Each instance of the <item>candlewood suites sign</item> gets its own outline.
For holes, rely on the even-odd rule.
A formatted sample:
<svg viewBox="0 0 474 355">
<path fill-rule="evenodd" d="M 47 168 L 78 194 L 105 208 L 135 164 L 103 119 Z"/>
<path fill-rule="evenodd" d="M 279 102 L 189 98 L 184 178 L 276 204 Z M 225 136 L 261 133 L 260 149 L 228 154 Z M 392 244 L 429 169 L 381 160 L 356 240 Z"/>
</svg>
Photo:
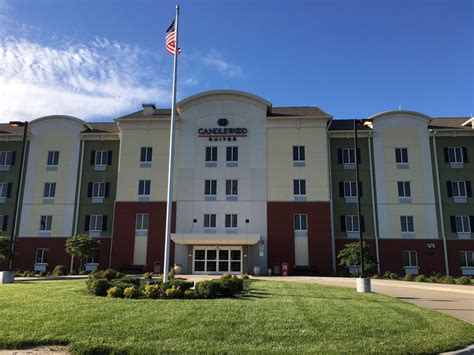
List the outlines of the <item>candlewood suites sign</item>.
<svg viewBox="0 0 474 355">
<path fill-rule="evenodd" d="M 220 127 L 210 128 L 198 128 L 198 136 L 201 137 L 209 138 L 210 141 L 235 141 L 239 137 L 246 137 L 248 132 L 248 128 L 232 128 L 224 127 L 228 125 L 228 120 L 224 118 L 220 118 L 217 122 Z"/>
</svg>

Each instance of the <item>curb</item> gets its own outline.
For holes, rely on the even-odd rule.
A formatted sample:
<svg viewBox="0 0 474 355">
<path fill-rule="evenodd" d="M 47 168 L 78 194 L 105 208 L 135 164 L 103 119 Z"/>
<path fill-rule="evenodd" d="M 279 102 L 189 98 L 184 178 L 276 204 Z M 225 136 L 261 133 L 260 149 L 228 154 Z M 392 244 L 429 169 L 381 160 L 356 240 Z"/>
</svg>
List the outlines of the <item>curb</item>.
<svg viewBox="0 0 474 355">
<path fill-rule="evenodd" d="M 449 352 L 445 352 L 439 354 L 441 355 L 455 355 L 453 354 L 460 355 L 470 355 L 474 354 L 474 344 L 462 349 L 456 350 Z"/>
</svg>

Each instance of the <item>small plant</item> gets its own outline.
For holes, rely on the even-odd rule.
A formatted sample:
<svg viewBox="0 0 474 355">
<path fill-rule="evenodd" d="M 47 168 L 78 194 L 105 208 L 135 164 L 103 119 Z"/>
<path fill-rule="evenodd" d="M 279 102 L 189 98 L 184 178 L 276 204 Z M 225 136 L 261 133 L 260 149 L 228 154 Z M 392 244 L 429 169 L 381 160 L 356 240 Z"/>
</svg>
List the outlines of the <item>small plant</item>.
<svg viewBox="0 0 474 355">
<path fill-rule="evenodd" d="M 436 283 L 438 282 L 438 278 L 434 275 L 429 276 L 427 279 L 426 277 L 426 282 L 431 283 Z"/>
<path fill-rule="evenodd" d="M 98 279 L 96 280 L 92 280 L 92 281 L 89 285 L 88 291 L 92 294 L 98 296 L 105 296 L 107 295 L 107 291 L 111 286 L 108 280 L 106 279 Z"/>
<path fill-rule="evenodd" d="M 246 274 L 241 274 L 239 277 L 243 280 L 248 280 L 249 278 L 250 277 Z"/>
<path fill-rule="evenodd" d="M 471 283 L 471 278 L 468 276 L 460 276 L 462 277 L 458 277 L 455 279 L 455 283 L 459 285 L 470 285 Z"/>
<path fill-rule="evenodd" d="M 441 279 L 442 282 L 446 284 L 455 284 L 455 280 L 454 277 L 450 276 L 443 276 Z"/>
<path fill-rule="evenodd" d="M 86 275 L 90 274 L 90 272 L 85 270 L 81 270 L 79 273 L 79 275 Z"/>
<path fill-rule="evenodd" d="M 229 273 L 228 272 L 224 273 L 219 279 L 222 281 L 223 280 L 228 280 L 232 279 L 232 275 Z"/>
<path fill-rule="evenodd" d="M 117 271 L 116 271 L 112 269 L 108 269 L 104 271 L 103 276 L 108 280 L 116 279 L 117 277 Z"/>
<path fill-rule="evenodd" d="M 124 289 L 123 294 L 124 298 L 133 299 L 138 299 L 140 295 L 140 293 L 137 287 L 133 286 L 131 286 Z"/>
<path fill-rule="evenodd" d="M 164 294 L 166 298 L 179 298 L 182 294 L 182 292 L 180 288 L 173 285 L 172 287 L 165 290 Z"/>
<path fill-rule="evenodd" d="M 40 272 L 39 275 L 39 276 L 44 277 L 48 276 L 48 272 L 45 270 L 44 270 Z"/>
<path fill-rule="evenodd" d="M 380 279 L 383 277 L 377 274 L 375 274 L 370 277 L 373 279 Z"/>
<path fill-rule="evenodd" d="M 73 270 L 68 273 L 70 275 L 77 275 L 77 273 Z"/>
<path fill-rule="evenodd" d="M 192 287 L 193 287 L 194 283 L 189 281 L 178 279 L 173 279 L 161 284 L 161 289 L 164 294 L 166 290 L 173 287 L 173 286 L 180 289 L 182 293 L 183 292 Z"/>
<path fill-rule="evenodd" d="M 383 276 L 384 280 L 385 279 L 397 280 L 398 279 L 398 275 L 395 273 L 388 271 L 386 271 Z"/>
<path fill-rule="evenodd" d="M 23 274 L 24 277 L 34 277 L 36 276 L 34 272 L 32 271 L 25 271 Z"/>
<path fill-rule="evenodd" d="M 122 298 L 123 296 L 123 291 L 121 288 L 117 287 L 112 287 L 107 290 L 107 297 L 116 298 Z"/>
<path fill-rule="evenodd" d="M 196 291 L 191 289 L 187 289 L 189 290 L 184 291 L 183 296 L 184 294 L 184 298 L 191 299 L 193 299 L 197 297 Z"/>
<path fill-rule="evenodd" d="M 52 276 L 63 276 L 68 274 L 68 268 L 66 266 L 62 265 L 57 265 L 53 270 L 52 274 L 54 275 Z"/>
<path fill-rule="evenodd" d="M 208 280 L 204 281 L 201 281 L 196 284 L 196 292 L 199 298 L 204 298 L 209 299 L 216 298 L 219 296 L 220 290 L 220 282 L 215 280 Z"/>
<path fill-rule="evenodd" d="M 422 274 L 418 275 L 417 275 L 415 279 L 416 282 L 426 282 L 426 276 Z"/>
<path fill-rule="evenodd" d="M 152 280 L 154 275 L 154 273 L 152 272 L 147 272 L 143 274 L 143 278 L 146 280 Z"/>
<path fill-rule="evenodd" d="M 143 294 L 146 298 L 155 299 L 159 298 L 160 296 L 160 287 L 157 285 L 146 285 L 143 290 Z"/>
<path fill-rule="evenodd" d="M 415 280 L 415 276 L 412 274 L 408 273 L 404 276 L 403 280 L 406 281 L 413 281 Z"/>
</svg>

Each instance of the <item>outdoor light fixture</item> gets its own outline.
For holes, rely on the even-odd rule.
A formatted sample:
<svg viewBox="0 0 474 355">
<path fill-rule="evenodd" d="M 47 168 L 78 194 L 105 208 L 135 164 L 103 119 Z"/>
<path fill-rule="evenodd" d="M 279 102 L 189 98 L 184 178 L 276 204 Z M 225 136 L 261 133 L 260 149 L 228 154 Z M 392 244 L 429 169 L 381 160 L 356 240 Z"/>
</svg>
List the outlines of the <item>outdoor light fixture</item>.
<svg viewBox="0 0 474 355">
<path fill-rule="evenodd" d="M 27 126 L 27 122 L 17 121 L 10 121 L 9 124 L 12 127 L 24 127 L 26 124 Z"/>
</svg>

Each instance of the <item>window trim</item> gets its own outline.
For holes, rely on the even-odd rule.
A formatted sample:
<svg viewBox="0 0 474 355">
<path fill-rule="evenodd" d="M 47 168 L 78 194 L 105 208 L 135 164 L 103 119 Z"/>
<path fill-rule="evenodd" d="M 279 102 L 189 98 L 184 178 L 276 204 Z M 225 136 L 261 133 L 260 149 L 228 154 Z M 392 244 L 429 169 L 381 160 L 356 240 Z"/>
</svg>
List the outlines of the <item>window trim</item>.
<svg viewBox="0 0 474 355">
<path fill-rule="evenodd" d="M 306 232 L 307 234 L 308 228 L 308 215 L 305 213 L 295 213 L 293 216 L 293 225 L 295 233 L 298 232 Z M 304 222 L 304 223 L 301 222 L 305 221 Z"/>
<path fill-rule="evenodd" d="M 1 157 L 2 154 L 5 154 L 5 157 L 2 162 L 0 158 L 0 160 L 0 167 L 5 169 L 9 169 L 12 165 L 13 155 L 13 151 L 0 151 L 0 156 Z"/>
<path fill-rule="evenodd" d="M 48 233 L 48 232 L 50 233 L 52 229 L 52 222 L 53 216 L 51 215 L 41 215 L 40 218 L 40 225 L 39 230 L 41 234 L 41 232 Z M 42 229 L 43 225 L 43 217 L 45 218 L 44 229 Z M 49 224 L 49 228 L 48 230 L 48 226 Z"/>
<path fill-rule="evenodd" d="M 403 215 L 401 216 L 400 217 L 400 229 L 402 236 L 414 236 L 415 234 L 414 220 L 414 216 L 408 215 Z M 410 230 L 410 222 L 411 220 L 411 224 L 412 230 Z"/>
<path fill-rule="evenodd" d="M 415 250 L 403 250 L 403 263 L 404 268 L 419 268 L 418 259 L 417 251 Z M 405 255 L 408 255 L 408 260 L 410 265 L 405 265 Z M 413 253 L 415 258 L 415 262 L 413 265 L 413 261 L 412 259 Z"/>
<path fill-rule="evenodd" d="M 461 147 L 447 147 L 448 151 L 448 162 L 451 164 L 462 164 L 464 163 L 464 159 L 463 148 Z M 461 161 L 458 161 L 457 156 L 457 150 L 459 150 L 460 154 Z M 454 160 L 451 160 L 451 156 L 450 152 L 452 151 L 454 152 L 453 154 Z"/>
<path fill-rule="evenodd" d="M 474 251 L 471 251 L 468 250 L 464 251 L 460 251 L 460 264 L 461 269 L 464 268 L 474 268 Z M 469 252 L 471 255 L 472 265 L 469 265 L 468 261 L 468 257 L 467 256 Z M 464 255 L 465 265 L 462 264 L 463 258 L 461 255 Z"/>
<path fill-rule="evenodd" d="M 95 150 L 94 166 L 97 168 L 104 167 L 106 167 L 108 164 L 108 157 L 109 151 L 107 150 Z M 105 164 L 103 163 L 104 159 L 104 155 L 105 157 Z M 98 159 L 98 158 L 100 154 L 100 159 Z M 100 161 L 98 165 L 98 160 Z"/>
<path fill-rule="evenodd" d="M 210 213 L 205 213 L 203 219 L 203 227 L 205 231 L 215 231 L 217 224 L 216 220 L 217 222 L 216 214 Z M 207 227 L 206 225 L 207 223 Z"/>
<path fill-rule="evenodd" d="M 55 170 L 58 168 L 59 162 L 60 151 L 56 150 L 51 150 L 53 151 L 48 151 L 47 162 L 46 166 L 47 170 Z M 52 164 L 50 164 L 50 154 L 52 157 Z M 55 162 L 56 160 L 56 164 Z"/>
<path fill-rule="evenodd" d="M 305 194 L 307 193 L 306 186 L 306 179 L 293 179 L 293 194 L 295 198 L 295 199 L 300 198 L 304 198 L 308 195 Z"/>
<path fill-rule="evenodd" d="M 36 251 L 35 260 L 35 264 L 43 265 L 47 265 L 48 263 L 49 252 L 49 248 L 37 248 Z M 38 260 L 38 252 L 40 252 L 41 250 L 41 257 L 39 262 Z M 46 261 L 45 258 L 45 250 L 46 252 Z"/>
<path fill-rule="evenodd" d="M 232 213 L 230 214 L 225 214 L 225 226 L 226 230 L 237 230 L 238 228 L 238 214 Z M 227 223 L 230 222 L 229 224 Z M 228 219 L 229 217 L 229 221 Z"/>
<path fill-rule="evenodd" d="M 142 213 L 142 212 L 136 214 L 135 227 L 135 235 L 138 236 L 148 236 L 150 218 L 149 217 L 149 213 Z M 145 224 L 145 219 L 146 221 L 146 228 L 143 228 Z"/>
<path fill-rule="evenodd" d="M 305 145 L 293 145 L 293 162 L 294 166 L 304 166 L 305 164 L 306 159 L 304 158 L 306 157 L 305 150 Z"/>
</svg>

